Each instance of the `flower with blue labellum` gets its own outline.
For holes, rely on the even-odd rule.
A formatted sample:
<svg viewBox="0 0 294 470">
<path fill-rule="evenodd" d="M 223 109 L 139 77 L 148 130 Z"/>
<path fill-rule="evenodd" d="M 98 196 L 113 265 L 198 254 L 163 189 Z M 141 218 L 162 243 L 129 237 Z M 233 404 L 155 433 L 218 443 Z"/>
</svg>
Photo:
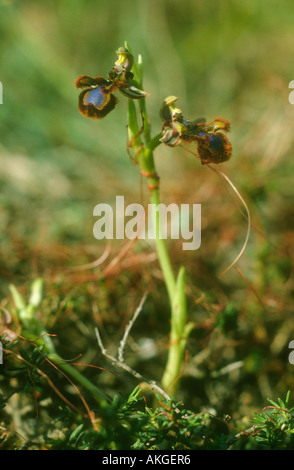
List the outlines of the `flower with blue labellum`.
<svg viewBox="0 0 294 470">
<path fill-rule="evenodd" d="M 126 48 L 120 47 L 117 52 L 118 58 L 109 74 L 107 80 L 100 76 L 95 78 L 85 75 L 81 76 L 75 80 L 75 87 L 84 89 L 79 96 L 79 102 L 78 104 L 80 112 L 86 117 L 96 119 L 100 119 L 104 117 L 111 111 L 112 111 L 118 102 L 118 100 L 113 93 L 119 91 L 128 98 L 135 99 L 145 98 L 148 94 L 142 90 L 138 89 L 132 81 L 133 77 L 131 70 L 133 63 L 133 57 Z"/>
<path fill-rule="evenodd" d="M 114 108 L 118 101 L 116 97 L 111 92 L 110 83 L 102 77 L 93 78 L 86 75 L 83 75 L 75 81 L 76 88 L 85 88 L 79 95 L 79 104 L 78 104 L 80 112 L 86 117 L 95 119 L 99 119 L 104 117 Z"/>
<path fill-rule="evenodd" d="M 202 164 L 211 163 L 221 163 L 230 159 L 232 152 L 232 147 L 226 136 L 223 133 L 219 132 L 210 133 L 201 131 L 194 137 L 198 145 L 197 152 Z"/>
<path fill-rule="evenodd" d="M 183 142 L 197 142 L 197 154 L 200 159 L 202 164 L 213 163 L 220 163 L 230 159 L 232 152 L 232 146 L 223 132 L 227 132 L 231 129 L 228 121 L 222 118 L 218 118 L 207 124 L 204 119 L 198 119 L 193 121 L 187 120 L 183 117 L 182 111 L 175 106 L 175 102 L 178 98 L 174 96 L 169 96 L 164 101 L 160 110 L 160 117 L 164 122 L 162 130 L 162 136 L 160 140 L 167 145 L 172 146 L 176 146 Z"/>
</svg>

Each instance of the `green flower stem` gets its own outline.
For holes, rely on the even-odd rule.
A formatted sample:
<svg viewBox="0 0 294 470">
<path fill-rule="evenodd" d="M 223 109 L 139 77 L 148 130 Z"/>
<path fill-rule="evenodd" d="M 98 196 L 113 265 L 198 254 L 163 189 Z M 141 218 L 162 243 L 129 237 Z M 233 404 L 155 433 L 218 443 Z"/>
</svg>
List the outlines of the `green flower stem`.
<svg viewBox="0 0 294 470">
<path fill-rule="evenodd" d="M 38 279 L 33 283 L 32 292 L 28 305 L 13 284 L 9 286 L 11 291 L 18 314 L 18 316 L 24 328 L 22 335 L 30 340 L 34 339 L 34 344 L 45 347 L 44 353 L 48 355 L 48 359 L 55 365 L 72 379 L 89 391 L 97 403 L 101 404 L 102 401 L 108 401 L 109 399 L 106 395 L 91 382 L 80 373 L 70 364 L 60 357 L 56 351 L 51 338 L 40 321 L 36 319 L 35 312 L 36 307 L 39 305 L 42 298 L 43 280 Z"/>
<path fill-rule="evenodd" d="M 168 390 L 169 393 L 174 394 L 176 391 L 179 384 L 179 378 L 183 364 L 185 351 L 186 347 L 187 339 L 194 326 L 192 322 L 187 322 L 187 305 L 185 289 L 185 269 L 181 267 L 178 274 L 175 291 L 174 293 L 171 312 L 171 324 L 170 343 L 168 356 L 165 370 L 162 379 L 162 384 L 163 388 Z"/>
<path fill-rule="evenodd" d="M 192 324 L 187 324 L 187 311 L 185 287 L 185 269 L 181 267 L 177 279 L 175 277 L 168 251 L 165 239 L 161 236 L 161 227 L 160 212 L 156 209 L 160 204 L 159 181 L 156 171 L 153 151 L 161 143 L 160 140 L 161 133 L 151 138 L 151 128 L 147 113 L 145 99 L 139 99 L 139 109 L 142 121 L 142 131 L 139 130 L 136 108 L 133 100 L 129 99 L 128 116 L 128 122 L 129 142 L 131 142 L 131 146 L 136 153 L 136 160 L 140 168 L 141 174 L 146 178 L 147 186 L 149 190 L 149 202 L 152 206 L 153 210 L 153 225 L 155 228 L 155 242 L 159 262 L 163 275 L 169 298 L 171 309 L 171 323 L 170 342 L 166 367 L 162 377 L 162 385 L 164 389 L 168 389 L 169 394 L 173 395 L 177 389 L 179 375 L 182 367 L 187 338 L 192 328 Z M 142 61 L 140 56 L 138 62 L 134 67 L 136 83 L 142 89 Z"/>
<path fill-rule="evenodd" d="M 175 392 L 176 385 L 175 381 L 177 377 L 175 373 L 179 373 L 181 369 L 186 341 L 183 337 L 183 333 L 186 322 L 186 309 L 185 286 L 185 271 L 181 267 L 178 275 L 177 284 L 173 300 L 172 307 L 171 327 L 169 352 L 166 367 L 162 379 L 162 383 L 165 388 L 171 388 Z"/>
<path fill-rule="evenodd" d="M 149 123 L 145 104 L 145 100 L 140 100 L 139 105 L 144 127 L 144 144 L 140 135 L 135 105 L 133 100 L 129 99 L 128 112 L 128 123 L 129 141 L 132 142 L 132 146 L 137 153 L 137 161 L 139 165 L 141 173 L 145 176 L 149 190 L 149 201 L 155 209 L 160 203 L 159 188 L 159 180 L 156 171 L 154 159 L 153 150 L 159 143 L 159 139 L 151 139 Z M 155 228 L 155 242 L 160 265 L 162 270 L 170 301 L 172 303 L 176 282 L 165 241 L 160 235 L 160 213 L 154 209 L 153 214 L 153 225 Z"/>
<path fill-rule="evenodd" d="M 150 192 L 149 197 L 149 201 L 153 208 L 153 225 L 155 229 L 155 238 L 156 248 L 161 269 L 163 274 L 169 297 L 171 303 L 173 302 L 173 298 L 176 286 L 176 282 L 165 240 L 161 237 L 161 233 L 160 226 L 161 228 L 160 213 L 156 209 L 160 202 L 159 188 L 158 186 L 159 182 L 157 177 L 152 175 L 156 175 L 153 153 L 147 146 L 140 155 L 138 160 L 142 174 L 149 174 L 152 176 L 146 176 L 147 183 Z"/>
<path fill-rule="evenodd" d="M 155 166 L 153 152 L 148 145 L 139 152 L 138 161 L 142 173 L 151 176 L 146 176 L 148 188 L 150 192 L 149 197 L 149 201 L 154 209 L 153 214 L 153 222 L 155 229 L 155 240 L 159 263 L 163 274 L 171 306 L 171 325 L 170 342 L 166 367 L 162 379 L 162 385 L 164 389 L 168 389 L 169 393 L 172 394 L 176 391 L 176 379 L 177 379 L 182 367 L 187 337 L 190 330 L 186 329 L 187 309 L 186 305 L 185 282 L 185 271 L 183 267 L 180 268 L 177 280 L 175 278 L 165 239 L 161 235 L 161 227 L 160 212 L 156 209 L 160 203 L 160 198 L 158 182 Z"/>
</svg>

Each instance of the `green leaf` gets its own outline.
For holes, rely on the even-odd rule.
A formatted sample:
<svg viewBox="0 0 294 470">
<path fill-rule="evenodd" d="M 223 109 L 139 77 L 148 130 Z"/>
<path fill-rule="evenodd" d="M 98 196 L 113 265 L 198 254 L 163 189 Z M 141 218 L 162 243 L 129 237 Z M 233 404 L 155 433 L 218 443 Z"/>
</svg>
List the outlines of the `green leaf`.
<svg viewBox="0 0 294 470">
<path fill-rule="evenodd" d="M 38 307 L 41 303 L 43 299 L 44 291 L 44 283 L 43 279 L 39 278 L 33 282 L 31 289 L 31 293 L 29 301 L 29 304 L 34 307 Z"/>
<path fill-rule="evenodd" d="M 176 282 L 176 290 L 174 295 L 174 299 L 173 306 L 176 313 L 173 317 L 173 320 L 175 328 L 179 337 L 181 337 L 186 323 L 186 304 L 185 281 L 186 276 L 185 273 L 185 268 L 181 267 L 179 271 L 178 276 Z"/>
<path fill-rule="evenodd" d="M 74 440 L 79 437 L 80 433 L 84 427 L 84 424 L 80 424 L 71 434 L 69 438 L 69 443 L 73 443 Z"/>
<path fill-rule="evenodd" d="M 26 303 L 24 299 L 16 288 L 13 284 L 10 284 L 9 287 L 10 290 L 16 307 L 19 311 L 26 310 Z"/>
</svg>

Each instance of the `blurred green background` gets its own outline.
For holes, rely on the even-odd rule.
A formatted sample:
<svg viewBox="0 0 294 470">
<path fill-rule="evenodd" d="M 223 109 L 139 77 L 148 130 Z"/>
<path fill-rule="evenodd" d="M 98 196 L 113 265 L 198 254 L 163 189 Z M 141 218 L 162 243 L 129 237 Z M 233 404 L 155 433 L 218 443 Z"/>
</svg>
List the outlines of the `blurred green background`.
<svg viewBox="0 0 294 470">
<path fill-rule="evenodd" d="M 26 293 L 31 280 L 38 276 L 45 278 L 48 293 L 46 310 L 53 329 L 61 328 L 62 345 L 70 357 L 87 348 L 84 329 L 75 335 L 72 329 L 80 318 L 91 326 L 94 319 L 108 331 L 108 341 L 114 344 L 146 288 L 151 291 L 151 298 L 134 334 L 138 341 L 143 334 L 167 345 L 169 326 L 167 298 L 152 246 L 144 242 L 127 251 L 117 269 L 112 269 L 102 286 L 99 269 L 72 273 L 69 268 L 93 261 L 103 253 L 106 245 L 93 238 L 93 207 L 100 202 L 112 203 L 117 195 L 124 195 L 128 202 L 147 203 L 148 194 L 137 167 L 133 165 L 127 152 L 126 133 L 127 100 L 119 94 L 119 105 L 102 121 L 86 119 L 77 110 L 78 93 L 73 82 L 81 74 L 106 77 L 117 57 L 115 51 L 127 41 L 136 56 L 141 53 L 144 63 L 144 89 L 150 92 L 147 102 L 153 135 L 162 129 L 158 111 L 164 98 L 171 94 L 179 97 L 179 106 L 187 118 L 206 117 L 208 121 L 220 116 L 231 121 L 232 160 L 218 167 L 229 176 L 248 204 L 253 224 L 249 244 L 238 265 L 240 272 L 232 268 L 222 279 L 218 277 L 240 251 L 245 238 L 247 226 L 235 196 L 226 184 L 192 155 L 181 148 L 172 149 L 161 146 L 156 150 L 155 159 L 161 180 L 162 202 L 202 203 L 202 245 L 196 252 L 182 252 L 181 242 L 169 241 L 174 266 L 187 266 L 191 320 L 197 325 L 189 341 L 190 358 L 183 378 L 182 397 L 192 406 L 215 406 L 219 412 L 226 411 L 240 415 L 263 403 L 265 397 L 284 393 L 293 387 L 294 367 L 288 363 L 288 342 L 294 338 L 292 257 L 293 245 L 294 106 L 289 103 L 289 82 L 294 79 L 294 3 L 289 0 L 202 1 L 198 0 L 96 0 L 2 1 L 0 8 L 0 79 L 3 85 L 3 103 L 0 107 L 1 130 L 0 143 L 1 306 L 9 305 L 8 283 L 13 282 Z M 139 364 L 139 368 L 150 378 L 158 379 L 164 363 L 158 362 L 158 370 Z M 126 244 L 113 242 L 112 259 Z M 93 304 L 98 305 L 99 313 L 93 314 Z M 231 363 L 232 371 L 220 372 Z M 65 337 L 64 324 L 72 336 Z"/>
</svg>

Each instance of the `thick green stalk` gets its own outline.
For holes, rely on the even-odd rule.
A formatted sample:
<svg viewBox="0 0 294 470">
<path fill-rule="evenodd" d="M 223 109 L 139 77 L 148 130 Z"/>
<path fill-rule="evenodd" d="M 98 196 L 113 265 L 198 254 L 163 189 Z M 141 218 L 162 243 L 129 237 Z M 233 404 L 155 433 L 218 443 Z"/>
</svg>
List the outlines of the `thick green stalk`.
<svg viewBox="0 0 294 470">
<path fill-rule="evenodd" d="M 140 115 L 142 122 L 142 131 L 139 130 L 136 108 L 133 100 L 129 99 L 128 116 L 128 122 L 129 140 L 133 149 L 136 153 L 136 160 L 139 165 L 141 174 L 146 178 L 147 186 L 149 190 L 149 202 L 153 209 L 152 217 L 155 230 L 155 242 L 159 262 L 163 275 L 169 298 L 171 309 L 171 326 L 170 341 L 166 366 L 162 379 L 162 385 L 164 389 L 168 389 L 170 395 L 175 394 L 179 376 L 183 363 L 186 341 L 192 327 L 191 323 L 186 324 L 187 318 L 187 312 L 185 286 L 185 272 L 184 268 L 180 268 L 177 280 L 174 274 L 165 239 L 161 235 L 161 228 L 160 211 L 156 210 L 160 204 L 159 183 L 159 179 L 156 170 L 153 151 L 160 143 L 160 135 L 151 138 L 151 128 L 146 108 L 146 103 L 145 99 L 138 99 Z M 141 56 L 139 56 L 138 62 L 134 61 L 133 69 L 136 86 L 143 90 L 143 65 Z M 126 44 L 127 49 L 130 50 L 129 46 Z"/>
<path fill-rule="evenodd" d="M 183 364 L 187 339 L 194 326 L 192 322 L 187 322 L 187 306 L 185 288 L 185 269 L 181 267 L 178 274 L 176 285 L 171 308 L 171 327 L 169 351 L 165 370 L 162 379 L 162 384 L 163 388 L 168 390 L 168 391 L 172 396 L 175 392 L 179 384 L 179 378 Z"/>
<path fill-rule="evenodd" d="M 159 262 L 163 275 L 169 298 L 171 309 L 171 325 L 170 342 L 166 367 L 162 379 L 162 384 L 163 388 L 168 390 L 171 395 L 176 391 L 176 383 L 182 367 L 187 336 L 191 328 L 187 329 L 186 320 L 187 316 L 185 286 L 185 273 L 184 268 L 180 269 L 178 279 L 175 278 L 165 239 L 161 235 L 161 226 L 160 213 L 157 209 L 160 203 L 159 184 L 159 179 L 156 172 L 153 151 L 159 143 L 158 136 L 151 139 L 149 123 L 144 100 L 140 100 L 140 109 L 144 127 L 144 139 L 138 137 L 139 128 L 137 124 L 136 109 L 132 100 L 129 100 L 129 138 L 133 139 L 133 147 L 137 152 L 137 161 L 139 165 L 141 174 L 146 178 L 147 186 L 149 190 L 149 202 L 152 208 L 153 227 L 155 228 L 155 242 Z M 148 123 L 147 128 L 145 128 L 146 123 Z"/>
<path fill-rule="evenodd" d="M 172 303 L 176 285 L 176 282 L 167 247 L 166 242 L 161 235 L 161 228 L 160 212 L 156 209 L 160 203 L 159 189 L 158 184 L 158 179 L 156 175 L 153 153 L 147 146 L 139 159 L 139 163 L 142 173 L 148 175 L 146 177 L 149 190 L 149 203 L 152 204 L 153 211 L 152 212 L 153 224 L 155 231 L 155 243 L 160 266 L 163 274 L 169 297 L 171 303 Z"/>
<path fill-rule="evenodd" d="M 149 190 L 149 202 L 155 208 L 160 204 L 159 189 L 159 180 L 156 171 L 153 153 L 154 140 L 151 140 L 149 123 L 145 129 L 145 124 L 148 123 L 148 119 L 144 100 L 140 100 L 140 107 L 144 128 L 144 143 L 139 134 L 139 128 L 136 113 L 136 107 L 132 99 L 129 100 L 128 117 L 129 141 L 132 142 L 132 146 L 137 153 L 137 161 L 139 165 L 141 173 L 146 179 Z M 152 215 L 153 219 L 153 225 L 155 229 L 155 238 L 156 248 L 161 269 L 164 277 L 170 301 L 172 301 L 176 283 L 171 263 L 165 241 L 160 235 L 160 215 L 158 211 L 154 210 Z"/>
</svg>

